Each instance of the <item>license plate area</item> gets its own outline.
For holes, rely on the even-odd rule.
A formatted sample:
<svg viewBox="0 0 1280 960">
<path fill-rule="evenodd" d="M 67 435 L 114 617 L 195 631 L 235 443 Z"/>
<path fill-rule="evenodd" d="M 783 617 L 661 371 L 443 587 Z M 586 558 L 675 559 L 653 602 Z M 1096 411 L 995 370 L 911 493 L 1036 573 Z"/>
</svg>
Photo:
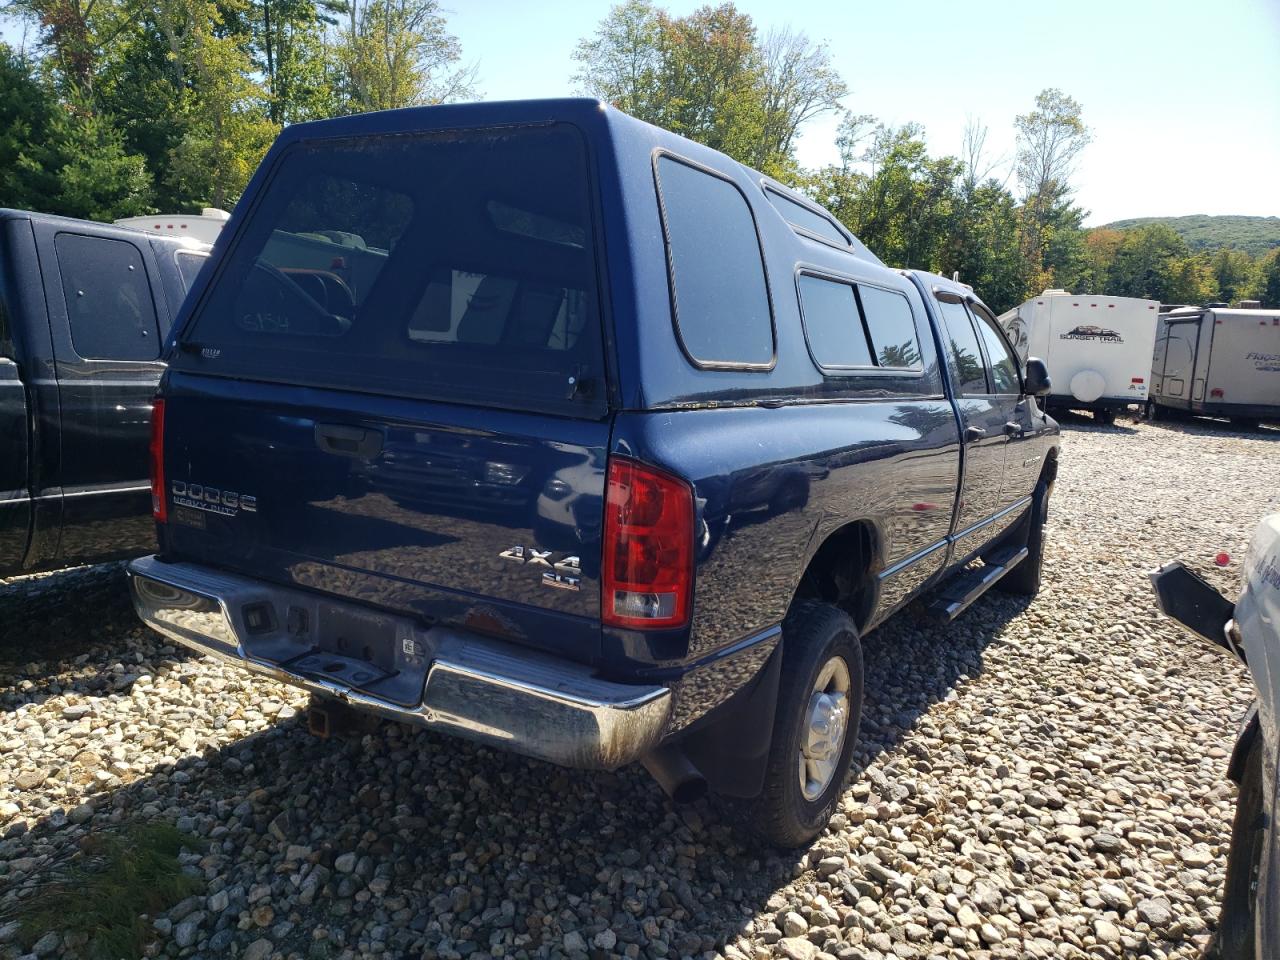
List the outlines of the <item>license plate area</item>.
<svg viewBox="0 0 1280 960">
<path fill-rule="evenodd" d="M 316 642 L 319 652 L 338 655 L 332 658 L 336 664 L 344 660 L 363 662 L 368 668 L 380 671 L 384 676 L 397 670 L 397 621 L 390 616 L 323 603 L 319 605 Z"/>
<path fill-rule="evenodd" d="M 380 669 L 366 661 L 352 658 L 329 652 L 317 651 L 302 656 L 286 665 L 290 669 L 308 676 L 326 679 L 356 689 L 365 689 L 393 675 L 393 672 Z"/>
</svg>

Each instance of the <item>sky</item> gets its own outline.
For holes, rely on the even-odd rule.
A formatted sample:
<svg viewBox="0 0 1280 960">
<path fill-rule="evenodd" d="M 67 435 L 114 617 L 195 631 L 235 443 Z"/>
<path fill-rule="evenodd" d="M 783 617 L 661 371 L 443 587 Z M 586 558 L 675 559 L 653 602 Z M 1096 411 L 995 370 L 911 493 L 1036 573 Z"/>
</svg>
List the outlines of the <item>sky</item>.
<svg viewBox="0 0 1280 960">
<path fill-rule="evenodd" d="M 845 108 L 896 125 L 911 121 L 923 124 L 932 153 L 959 155 L 967 116 L 987 124 L 991 154 L 1013 158 L 1015 116 L 1030 111 L 1040 89 L 1057 86 L 1080 102 L 1095 141 L 1081 154 L 1076 170 L 1077 200 L 1091 226 L 1131 217 L 1197 214 L 1280 215 L 1280 0 L 911 0 L 734 0 L 762 31 L 788 25 L 828 44 L 834 62 L 851 89 Z M 450 27 L 461 43 L 466 61 L 478 64 L 480 90 L 487 100 L 575 93 L 573 47 L 607 12 L 610 3 L 561 0 L 443 0 Z M 808 167 L 834 161 L 835 117 L 812 122 L 799 142 L 799 160 Z M 658 0 L 670 12 L 684 15 L 702 4 L 691 0 Z"/>
<path fill-rule="evenodd" d="M 923 124 L 932 153 L 958 155 L 968 116 L 987 124 L 990 155 L 1007 158 L 999 176 L 1008 175 L 1014 149 L 1013 118 L 1032 109 L 1037 91 L 1056 86 L 1079 101 L 1094 138 L 1076 164 L 1076 199 L 1091 226 L 1131 217 L 1212 214 L 1280 215 L 1280 0 L 889 0 L 735 0 L 763 32 L 787 25 L 825 43 L 850 88 L 844 107 L 894 125 L 913 121 Z M 608 0 L 442 0 L 450 29 L 460 40 L 465 62 L 477 64 L 479 92 L 488 100 L 575 94 L 573 48 L 609 10 Z M 834 160 L 835 116 L 815 120 L 804 131 L 797 151 L 802 164 L 814 167 Z M 670 12 L 684 15 L 700 5 L 696 0 L 657 0 Z M 1 32 L 11 43 L 17 38 L 11 25 Z"/>
</svg>

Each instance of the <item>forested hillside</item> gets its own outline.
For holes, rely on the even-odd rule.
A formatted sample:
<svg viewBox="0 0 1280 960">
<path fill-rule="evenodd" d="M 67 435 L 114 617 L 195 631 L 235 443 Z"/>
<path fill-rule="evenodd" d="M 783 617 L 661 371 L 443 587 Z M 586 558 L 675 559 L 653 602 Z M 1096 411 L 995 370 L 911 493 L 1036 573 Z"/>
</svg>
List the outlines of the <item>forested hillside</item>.
<svg viewBox="0 0 1280 960">
<path fill-rule="evenodd" d="M 725 152 L 822 202 L 887 263 L 959 275 L 1000 311 L 1049 286 L 1186 303 L 1257 298 L 1280 306 L 1280 246 L 1228 244 L 1215 250 L 1162 221 L 1085 230 L 1073 180 L 1076 161 L 1093 139 L 1082 105 L 1061 89 L 1043 89 L 1017 117 L 997 118 L 1016 133 L 1017 153 L 1008 163 L 989 155 L 985 122 L 971 120 L 957 154 L 932 154 L 920 124 L 891 125 L 845 108 L 856 66 L 845 77 L 824 45 L 809 38 L 803 21 L 766 31 L 730 2 L 677 16 L 646 0 L 626 0 L 585 31 L 575 51 L 576 88 L 642 118 Z M 97 219 L 233 205 L 272 140 L 285 124 L 338 115 L 474 98 L 483 86 L 436 0 L 0 0 L 0 12 L 32 39 L 21 51 L 0 43 L 0 204 Z M 798 133 L 821 115 L 839 115 L 838 163 L 807 170 L 795 158 Z"/>
<path fill-rule="evenodd" d="M 1150 217 L 1121 220 L 1106 225 L 1106 229 L 1130 229 L 1157 224 L 1167 225 L 1186 241 L 1193 250 L 1212 250 L 1225 247 L 1238 249 L 1256 257 L 1280 245 L 1280 217 L 1225 215 L 1220 216 L 1191 215 L 1178 217 Z"/>
</svg>

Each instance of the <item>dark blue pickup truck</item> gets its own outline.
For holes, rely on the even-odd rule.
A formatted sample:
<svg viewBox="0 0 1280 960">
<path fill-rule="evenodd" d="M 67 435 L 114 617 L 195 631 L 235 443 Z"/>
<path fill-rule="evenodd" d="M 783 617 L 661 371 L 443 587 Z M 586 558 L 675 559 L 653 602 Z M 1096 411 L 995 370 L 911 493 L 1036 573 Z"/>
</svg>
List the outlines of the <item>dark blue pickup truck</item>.
<svg viewBox="0 0 1280 960">
<path fill-rule="evenodd" d="M 1057 426 L 1035 402 L 1050 386 L 1041 362 L 1019 363 L 992 315 L 969 288 L 936 276 L 887 268 L 821 207 L 730 158 L 589 100 L 560 100 L 421 108 L 291 126 L 262 164 L 179 318 L 153 422 L 153 492 L 161 551 L 130 566 L 135 603 L 147 623 L 186 645 L 349 705 L 577 768 L 613 768 L 639 760 L 678 801 L 712 790 L 741 800 L 756 831 L 776 844 L 797 845 L 818 834 L 835 807 L 856 740 L 863 687 L 859 638 L 926 589 L 939 616 L 954 617 L 994 582 L 1027 594 L 1038 589 L 1043 528 L 1058 457 Z"/>
</svg>

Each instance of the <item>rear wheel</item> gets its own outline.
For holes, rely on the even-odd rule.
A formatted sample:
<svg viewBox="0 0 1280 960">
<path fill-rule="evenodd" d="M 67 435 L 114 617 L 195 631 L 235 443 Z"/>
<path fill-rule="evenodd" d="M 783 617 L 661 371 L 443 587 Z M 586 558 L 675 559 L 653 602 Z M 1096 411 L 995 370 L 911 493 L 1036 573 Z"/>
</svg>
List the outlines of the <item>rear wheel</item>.
<svg viewBox="0 0 1280 960">
<path fill-rule="evenodd" d="M 1257 737 L 1247 759 L 1241 781 L 1233 826 L 1223 901 L 1220 916 L 1217 946 L 1223 960 L 1256 960 L 1256 921 L 1257 891 L 1266 830 L 1262 799 L 1262 740 Z"/>
<path fill-rule="evenodd" d="M 747 829 L 775 847 L 793 848 L 810 842 L 821 832 L 836 809 L 857 739 L 863 699 L 863 662 L 857 629 L 850 618 L 834 605 L 812 601 L 797 601 L 783 626 L 783 661 L 773 735 L 761 795 L 743 804 Z"/>
<path fill-rule="evenodd" d="M 1045 532 L 1049 494 L 1048 485 L 1042 480 L 1036 487 L 1033 494 L 1027 539 L 1028 555 L 996 584 L 1002 591 L 1027 596 L 1036 596 L 1040 590 L 1042 573 Z"/>
<path fill-rule="evenodd" d="M 1115 423 L 1115 411 L 1111 409 L 1103 409 L 1094 411 L 1094 419 L 1101 424 L 1107 426 L 1113 426 Z"/>
</svg>

